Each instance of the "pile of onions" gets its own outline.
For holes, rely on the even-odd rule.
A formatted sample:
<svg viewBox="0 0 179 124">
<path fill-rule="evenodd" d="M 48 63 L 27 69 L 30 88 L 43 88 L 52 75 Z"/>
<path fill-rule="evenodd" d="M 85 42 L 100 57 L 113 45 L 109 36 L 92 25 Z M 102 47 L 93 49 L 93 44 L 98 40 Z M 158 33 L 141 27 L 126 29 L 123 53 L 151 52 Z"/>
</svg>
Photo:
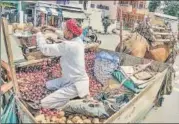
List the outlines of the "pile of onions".
<svg viewBox="0 0 179 124">
<path fill-rule="evenodd" d="M 43 61 L 32 66 L 20 67 L 17 68 L 17 75 L 20 91 L 24 100 L 32 100 L 30 101 L 36 100 L 40 100 L 47 96 L 49 93 L 45 87 L 45 83 L 46 81 L 61 77 L 61 71 L 60 62 L 60 58 L 57 58 L 53 59 L 47 59 Z M 95 53 L 91 51 L 89 51 L 85 53 L 85 57 L 86 69 L 88 73 L 90 81 L 90 92 L 92 96 L 99 92 L 102 87 L 102 86 L 96 79 L 92 74 L 93 70 L 95 55 Z"/>
<path fill-rule="evenodd" d="M 102 88 L 102 84 L 99 83 L 94 76 L 89 76 L 89 80 L 90 88 L 89 87 L 90 91 L 90 95 L 93 96 L 94 96 L 101 91 Z"/>
<path fill-rule="evenodd" d="M 85 61 L 86 71 L 89 75 L 93 75 L 94 62 L 95 58 L 95 53 L 90 51 L 88 52 L 86 52 L 85 55 Z"/>
<path fill-rule="evenodd" d="M 59 78 L 61 75 L 61 68 L 59 63 L 59 59 L 58 58 L 50 60 L 52 59 L 45 60 L 42 62 L 32 66 L 24 67 L 19 67 L 15 70 L 17 70 L 17 76 L 19 87 L 21 94 L 22 98 L 25 100 L 29 100 L 33 101 L 36 100 L 40 100 L 50 93 L 50 91 L 49 93 L 45 87 L 45 82 L 52 79 Z"/>
</svg>

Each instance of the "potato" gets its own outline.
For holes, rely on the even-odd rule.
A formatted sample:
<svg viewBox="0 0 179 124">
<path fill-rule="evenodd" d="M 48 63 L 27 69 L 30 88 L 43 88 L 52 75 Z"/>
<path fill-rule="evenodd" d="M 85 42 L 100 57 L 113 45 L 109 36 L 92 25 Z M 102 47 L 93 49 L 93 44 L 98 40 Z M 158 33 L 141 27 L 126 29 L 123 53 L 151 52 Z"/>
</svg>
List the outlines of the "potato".
<svg viewBox="0 0 179 124">
<path fill-rule="evenodd" d="M 72 124 L 73 122 L 71 120 L 67 120 L 67 124 Z"/>
<path fill-rule="evenodd" d="M 83 122 L 86 123 L 91 123 L 91 120 L 87 119 L 84 119 Z"/>
<path fill-rule="evenodd" d="M 94 119 L 92 117 L 88 117 L 88 119 L 92 121 Z"/>
<path fill-rule="evenodd" d="M 61 121 L 62 124 L 65 124 L 67 122 L 65 121 Z"/>
<path fill-rule="evenodd" d="M 61 117 L 60 119 L 64 121 L 68 120 L 65 118 L 67 117 Z"/>
<path fill-rule="evenodd" d="M 46 119 L 46 123 L 50 123 L 50 119 L 47 115 L 45 121 Z"/>
<path fill-rule="evenodd" d="M 55 116 L 53 116 L 51 120 L 53 121 L 51 122 L 57 122 L 59 119 Z"/>
<path fill-rule="evenodd" d="M 80 117 L 84 120 L 88 118 L 86 116 L 82 116 Z"/>
<path fill-rule="evenodd" d="M 80 120 L 82 119 L 78 116 L 74 116 L 76 117 L 72 118 L 72 122 L 75 123 L 77 123 L 78 120 Z"/>
<path fill-rule="evenodd" d="M 68 118 L 68 119 L 72 119 L 73 117 L 71 114 Z"/>
<path fill-rule="evenodd" d="M 64 111 L 60 111 L 59 113 L 58 111 L 58 117 L 64 117 L 65 116 L 65 112 Z"/>
<path fill-rule="evenodd" d="M 37 116 L 36 115 L 35 119 L 37 122 L 41 122 L 45 120 L 45 118 L 44 114 L 41 114 Z"/>
<path fill-rule="evenodd" d="M 104 119 L 100 119 L 100 122 L 104 122 L 106 120 Z"/>
<path fill-rule="evenodd" d="M 80 119 L 75 123 L 82 123 L 84 122 Z"/>
<path fill-rule="evenodd" d="M 64 123 L 66 122 L 61 119 L 60 120 L 59 118 L 58 123 Z"/>
<path fill-rule="evenodd" d="M 92 123 L 99 123 L 100 122 L 98 118 L 94 118 L 92 121 Z"/>
<path fill-rule="evenodd" d="M 70 123 L 74 123 L 70 120 L 67 120 L 67 124 Z"/>
</svg>

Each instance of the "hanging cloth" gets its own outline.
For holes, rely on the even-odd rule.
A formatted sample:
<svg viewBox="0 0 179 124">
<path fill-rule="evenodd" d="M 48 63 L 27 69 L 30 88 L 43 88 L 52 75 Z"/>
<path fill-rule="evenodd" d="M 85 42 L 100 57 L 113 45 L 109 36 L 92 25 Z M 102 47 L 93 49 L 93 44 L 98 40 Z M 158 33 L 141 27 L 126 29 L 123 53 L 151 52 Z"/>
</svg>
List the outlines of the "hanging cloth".
<svg viewBox="0 0 179 124">
<path fill-rule="evenodd" d="M 45 14 L 41 12 L 40 17 L 41 15 L 41 25 L 44 25 L 45 21 Z"/>
<path fill-rule="evenodd" d="M 12 94 L 9 99 L 8 103 L 7 103 L 1 116 L 1 123 L 18 123 L 18 118 L 16 112 L 16 104 L 15 99 L 13 94 Z"/>
<path fill-rule="evenodd" d="M 54 26 L 54 16 L 52 16 L 52 26 Z"/>
</svg>

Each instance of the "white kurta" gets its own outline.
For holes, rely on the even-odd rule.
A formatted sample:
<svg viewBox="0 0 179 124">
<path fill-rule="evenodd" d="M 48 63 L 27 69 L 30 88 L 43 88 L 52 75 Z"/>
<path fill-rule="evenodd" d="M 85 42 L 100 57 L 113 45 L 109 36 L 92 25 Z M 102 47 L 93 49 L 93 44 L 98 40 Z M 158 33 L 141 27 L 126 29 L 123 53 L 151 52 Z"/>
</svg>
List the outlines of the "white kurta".
<svg viewBox="0 0 179 124">
<path fill-rule="evenodd" d="M 44 55 L 49 56 L 61 56 L 60 65 L 61 63 L 62 71 L 62 78 L 55 80 L 54 81 L 56 86 L 59 86 L 59 90 L 67 86 L 68 88 L 72 86 L 74 86 L 78 96 L 83 97 L 89 94 L 89 79 L 85 69 L 85 61 L 84 56 L 85 58 L 84 51 L 84 45 L 81 39 L 78 37 L 69 41 L 63 41 L 62 43 L 54 44 L 47 44 L 44 37 L 40 31 L 36 36 L 37 44 L 40 50 Z M 53 79 L 51 82 L 47 82 L 47 85 L 49 85 L 49 87 L 53 87 L 55 86 L 50 86 L 51 84 L 53 85 Z M 73 90 L 74 88 L 74 87 L 72 88 Z"/>
</svg>

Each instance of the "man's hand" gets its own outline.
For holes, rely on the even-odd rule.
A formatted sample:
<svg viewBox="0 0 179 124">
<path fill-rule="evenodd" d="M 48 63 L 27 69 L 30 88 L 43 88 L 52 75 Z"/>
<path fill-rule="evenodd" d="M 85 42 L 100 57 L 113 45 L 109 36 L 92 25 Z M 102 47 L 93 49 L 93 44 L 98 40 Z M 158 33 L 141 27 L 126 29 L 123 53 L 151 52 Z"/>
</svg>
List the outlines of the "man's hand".
<svg viewBox="0 0 179 124">
<path fill-rule="evenodd" d="M 31 30 L 32 33 L 35 34 L 39 32 L 41 32 L 40 27 L 33 27 Z"/>
<path fill-rule="evenodd" d="M 51 26 L 42 26 L 41 30 L 42 30 L 43 33 L 45 30 L 49 30 L 55 32 L 56 30 L 57 29 Z"/>
<path fill-rule="evenodd" d="M 8 79 L 11 80 L 12 78 L 12 77 L 9 65 L 5 62 L 2 60 L 1 59 L 1 64 L 2 68 L 4 68 L 7 72 Z"/>
<path fill-rule="evenodd" d="M 4 94 L 5 93 L 13 87 L 13 83 L 11 82 L 3 84 L 0 88 L 2 93 Z"/>
</svg>

